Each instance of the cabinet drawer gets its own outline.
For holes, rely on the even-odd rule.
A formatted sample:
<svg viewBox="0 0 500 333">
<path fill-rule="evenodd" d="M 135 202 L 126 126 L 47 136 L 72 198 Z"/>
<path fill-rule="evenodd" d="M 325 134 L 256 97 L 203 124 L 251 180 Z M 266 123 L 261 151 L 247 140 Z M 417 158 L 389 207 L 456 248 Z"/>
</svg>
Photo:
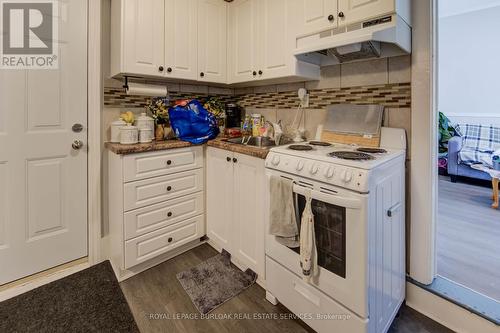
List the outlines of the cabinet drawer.
<svg viewBox="0 0 500 333">
<path fill-rule="evenodd" d="M 203 196 L 204 192 L 188 195 L 150 206 L 142 208 L 125 213 L 124 218 L 125 227 L 124 225 L 125 240 L 127 240 L 167 226 L 173 225 L 179 222 L 192 217 L 203 214 L 204 210 L 204 201 Z"/>
<path fill-rule="evenodd" d="M 199 238 L 205 234 L 204 225 L 204 216 L 202 215 L 183 222 L 174 226 L 170 226 L 160 229 L 125 242 L 125 269 L 129 268 L 153 258 Z"/>
<path fill-rule="evenodd" d="M 305 318 L 304 320 L 310 327 L 319 332 L 328 332 L 332 330 L 332 325 L 335 325 L 335 331 L 342 332 L 368 332 L 368 319 L 362 319 L 349 311 L 349 310 L 325 295 L 309 283 L 305 282 L 300 278 L 267 256 L 266 261 L 266 284 L 267 290 L 275 296 L 278 300 L 292 312 L 296 314 L 318 314 L 345 315 L 350 317 L 344 319 L 328 318 L 321 320 L 316 320 L 319 318 Z"/>
<path fill-rule="evenodd" d="M 203 167 L 203 156 L 202 147 L 190 147 L 158 152 L 150 152 L 138 154 L 126 155 L 123 161 L 123 166 L 124 182 L 126 182 L 170 174 L 182 171 Z"/>
<path fill-rule="evenodd" d="M 142 180 L 124 184 L 124 209 L 127 211 L 143 207 L 179 197 L 185 195 L 194 193 L 203 190 L 204 184 L 204 175 L 203 168 L 190 171 L 182 172 L 171 175 Z"/>
</svg>

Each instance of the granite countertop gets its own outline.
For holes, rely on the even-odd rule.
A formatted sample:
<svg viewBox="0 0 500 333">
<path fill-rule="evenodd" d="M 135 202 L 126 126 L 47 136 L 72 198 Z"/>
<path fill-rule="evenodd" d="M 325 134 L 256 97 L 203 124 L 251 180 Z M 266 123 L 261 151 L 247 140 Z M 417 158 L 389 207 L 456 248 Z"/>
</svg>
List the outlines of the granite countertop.
<svg viewBox="0 0 500 333">
<path fill-rule="evenodd" d="M 172 139 L 172 140 L 157 141 L 153 140 L 153 142 L 149 143 L 125 144 L 106 142 L 105 145 L 106 148 L 115 153 L 120 155 L 129 154 L 140 153 L 144 152 L 165 150 L 172 149 L 188 147 L 192 146 L 192 144 L 188 142 L 179 140 Z"/>
<path fill-rule="evenodd" d="M 122 155 L 146 152 L 166 150 L 194 146 L 191 143 L 184 141 L 173 139 L 172 140 L 158 141 L 154 141 L 150 143 L 125 144 L 106 142 L 104 147 L 116 154 Z M 222 136 L 213 140 L 208 141 L 206 145 L 217 148 L 247 155 L 263 159 L 267 157 L 269 150 L 268 148 L 262 148 L 226 142 Z"/>
<path fill-rule="evenodd" d="M 266 158 L 269 152 L 269 148 L 262 148 L 251 146 L 244 145 L 240 144 L 230 143 L 224 140 L 224 138 L 217 138 L 207 142 L 207 146 L 213 147 L 234 152 L 259 158 L 264 159 Z"/>
</svg>

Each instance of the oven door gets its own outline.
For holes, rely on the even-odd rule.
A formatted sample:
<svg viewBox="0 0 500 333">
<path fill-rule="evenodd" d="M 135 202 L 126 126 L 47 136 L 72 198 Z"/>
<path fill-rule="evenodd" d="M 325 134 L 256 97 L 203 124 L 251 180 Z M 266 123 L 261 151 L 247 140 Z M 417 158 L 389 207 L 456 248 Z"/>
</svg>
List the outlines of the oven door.
<svg viewBox="0 0 500 333">
<path fill-rule="evenodd" d="M 368 318 L 367 294 L 368 290 L 367 233 L 367 215 L 368 195 L 313 182 L 294 179 L 295 184 L 293 188 L 295 199 L 295 206 L 299 231 L 301 217 L 305 204 L 305 193 L 312 193 L 312 209 L 314 217 L 316 242 L 318 257 L 319 274 L 317 279 L 311 279 L 310 283 L 342 305 L 363 318 Z M 302 271 L 300 266 L 299 249 L 292 249 L 278 243 L 273 235 L 266 234 L 266 254 L 298 276 L 302 276 Z M 265 276 L 268 280 L 274 278 L 271 276 Z M 285 178 L 292 178 L 287 174 Z"/>
</svg>

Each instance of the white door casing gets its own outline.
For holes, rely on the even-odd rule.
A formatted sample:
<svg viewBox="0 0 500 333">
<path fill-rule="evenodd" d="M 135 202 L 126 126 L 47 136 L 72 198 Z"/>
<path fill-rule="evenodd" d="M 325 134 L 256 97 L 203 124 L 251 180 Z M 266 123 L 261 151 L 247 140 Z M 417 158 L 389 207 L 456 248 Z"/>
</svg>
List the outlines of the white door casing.
<svg viewBox="0 0 500 333">
<path fill-rule="evenodd" d="M 74 140 L 81 140 L 85 145 L 87 137 L 87 1 L 75 1 L 60 3 L 59 13 L 63 13 L 59 19 L 59 43 L 54 47 L 59 47 L 59 70 L 1 70 L 0 75 L 0 268 L 0 285 L 82 257 L 87 256 L 87 155 L 86 146 L 79 150 L 73 150 L 71 145 Z M 74 123 L 83 124 L 84 131 L 75 134 L 71 129 Z"/>
</svg>

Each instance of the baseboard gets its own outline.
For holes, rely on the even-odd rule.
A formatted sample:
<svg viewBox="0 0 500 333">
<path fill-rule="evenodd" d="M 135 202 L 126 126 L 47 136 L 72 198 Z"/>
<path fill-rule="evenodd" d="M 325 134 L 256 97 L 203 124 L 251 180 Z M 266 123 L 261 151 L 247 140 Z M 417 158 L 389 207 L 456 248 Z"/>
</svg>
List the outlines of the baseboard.
<svg viewBox="0 0 500 333">
<path fill-rule="evenodd" d="M 500 333 L 500 327 L 485 319 L 474 314 L 469 311 L 423 289 L 412 283 L 406 282 L 406 304 L 410 307 L 419 312 L 454 331 L 461 333 Z"/>
<path fill-rule="evenodd" d="M 36 274 L 0 287 L 0 302 L 1 302 L 24 293 L 57 280 L 65 277 L 90 267 L 87 257 L 79 259 Z"/>
</svg>

